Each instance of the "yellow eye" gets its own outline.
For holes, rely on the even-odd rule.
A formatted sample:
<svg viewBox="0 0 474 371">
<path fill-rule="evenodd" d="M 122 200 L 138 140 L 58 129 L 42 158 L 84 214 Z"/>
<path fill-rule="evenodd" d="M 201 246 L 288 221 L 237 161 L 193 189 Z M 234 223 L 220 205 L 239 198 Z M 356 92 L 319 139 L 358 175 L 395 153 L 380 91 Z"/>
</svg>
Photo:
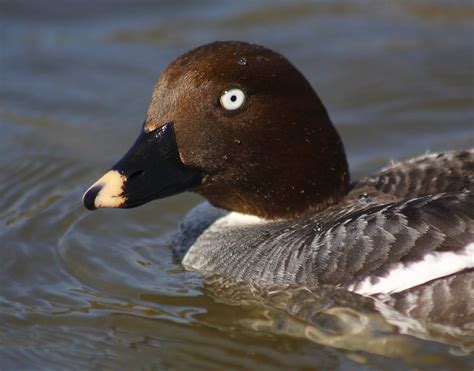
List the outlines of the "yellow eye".
<svg viewBox="0 0 474 371">
<path fill-rule="evenodd" d="M 227 110 L 235 110 L 241 107 L 245 101 L 246 97 L 243 91 L 237 88 L 236 88 L 225 91 L 220 98 L 220 102 L 221 106 Z"/>
</svg>

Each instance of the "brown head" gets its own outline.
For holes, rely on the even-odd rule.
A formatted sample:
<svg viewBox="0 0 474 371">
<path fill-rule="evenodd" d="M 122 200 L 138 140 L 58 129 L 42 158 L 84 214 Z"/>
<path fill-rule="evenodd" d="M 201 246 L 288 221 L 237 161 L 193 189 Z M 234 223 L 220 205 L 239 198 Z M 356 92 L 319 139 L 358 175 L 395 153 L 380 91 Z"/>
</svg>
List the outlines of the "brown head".
<svg viewBox="0 0 474 371">
<path fill-rule="evenodd" d="M 349 185 L 349 173 L 342 142 L 318 96 L 301 73 L 283 56 L 261 46 L 240 42 L 216 42 L 195 49 L 178 58 L 163 72 L 154 90 L 141 136 L 124 158 L 86 192 L 83 200 L 88 208 L 107 207 L 133 207 L 153 199 L 188 190 L 201 194 L 218 207 L 271 219 L 290 218 L 324 208 L 340 200 L 347 192 Z"/>
</svg>

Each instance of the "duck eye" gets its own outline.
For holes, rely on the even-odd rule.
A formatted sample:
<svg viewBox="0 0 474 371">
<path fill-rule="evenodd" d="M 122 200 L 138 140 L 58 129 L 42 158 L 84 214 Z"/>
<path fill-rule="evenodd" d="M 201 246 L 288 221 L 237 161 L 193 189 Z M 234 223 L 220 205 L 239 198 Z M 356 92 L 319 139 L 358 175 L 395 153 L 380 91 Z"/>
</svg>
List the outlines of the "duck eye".
<svg viewBox="0 0 474 371">
<path fill-rule="evenodd" d="M 227 110 L 235 110 L 241 107 L 245 101 L 245 95 L 243 91 L 239 89 L 236 88 L 225 91 L 220 98 L 220 102 L 221 106 Z"/>
</svg>

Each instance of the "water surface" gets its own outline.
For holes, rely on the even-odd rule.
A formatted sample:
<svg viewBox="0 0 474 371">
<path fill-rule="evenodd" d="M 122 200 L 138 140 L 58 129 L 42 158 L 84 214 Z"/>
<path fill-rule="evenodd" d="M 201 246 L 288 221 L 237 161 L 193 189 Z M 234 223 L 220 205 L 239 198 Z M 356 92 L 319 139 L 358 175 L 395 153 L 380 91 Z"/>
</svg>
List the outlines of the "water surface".
<svg viewBox="0 0 474 371">
<path fill-rule="evenodd" d="M 330 295 L 313 296 L 299 292 L 318 314 L 309 321 L 306 311 L 298 306 L 289 314 L 284 300 L 248 298 L 244 287 L 241 301 L 228 300 L 204 284 L 199 275 L 185 271 L 173 260 L 168 241 L 179 219 L 202 199 L 190 194 L 155 202 L 133 210 L 103 210 L 89 214 L 80 203 L 82 192 L 125 152 L 139 131 L 155 81 L 165 66 L 181 53 L 208 41 L 233 39 L 260 43 L 283 53 L 307 76 L 322 98 L 344 140 L 354 179 L 367 174 L 390 162 L 421 153 L 474 146 L 474 44 L 473 31 L 474 8 L 471 1 L 301 1 L 224 2 L 220 1 L 32 1 L 0 1 L 0 369 L 74 368 L 241 369 L 398 369 L 407 367 L 457 369 L 473 369 L 474 359 L 465 352 L 474 346 L 473 335 L 458 336 L 440 332 L 425 339 L 399 334 L 397 329 L 361 307 L 343 306 Z"/>
</svg>

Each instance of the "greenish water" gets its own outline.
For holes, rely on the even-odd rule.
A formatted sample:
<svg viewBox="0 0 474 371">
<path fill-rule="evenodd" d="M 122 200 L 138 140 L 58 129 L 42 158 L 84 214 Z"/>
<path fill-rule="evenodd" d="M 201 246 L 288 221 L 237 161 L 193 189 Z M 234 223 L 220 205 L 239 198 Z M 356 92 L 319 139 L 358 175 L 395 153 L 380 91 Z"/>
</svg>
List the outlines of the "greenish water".
<svg viewBox="0 0 474 371">
<path fill-rule="evenodd" d="M 307 76 L 322 98 L 344 140 L 354 178 L 367 174 L 394 160 L 425 152 L 474 146 L 474 7 L 471 1 L 277 1 L 245 2 L 201 1 L 30 1 L 0 1 L 0 369 L 246 369 L 445 369 L 473 369 L 474 358 L 465 351 L 474 347 L 474 334 L 454 334 L 431 328 L 425 339 L 403 334 L 362 305 L 352 306 L 329 295 L 295 292 L 276 299 L 240 288 L 239 301 L 226 299 L 228 292 L 208 286 L 197 274 L 184 271 L 173 259 L 168 242 L 175 227 L 186 211 L 201 200 L 197 196 L 185 195 L 155 202 L 133 210 L 101 210 L 90 214 L 81 205 L 82 191 L 122 155 L 138 134 L 153 86 L 163 68 L 180 53 L 209 41 L 234 39 L 260 43 L 283 53 Z M 315 316 L 308 315 L 308 309 L 289 305 L 299 298 L 307 301 Z"/>
</svg>

